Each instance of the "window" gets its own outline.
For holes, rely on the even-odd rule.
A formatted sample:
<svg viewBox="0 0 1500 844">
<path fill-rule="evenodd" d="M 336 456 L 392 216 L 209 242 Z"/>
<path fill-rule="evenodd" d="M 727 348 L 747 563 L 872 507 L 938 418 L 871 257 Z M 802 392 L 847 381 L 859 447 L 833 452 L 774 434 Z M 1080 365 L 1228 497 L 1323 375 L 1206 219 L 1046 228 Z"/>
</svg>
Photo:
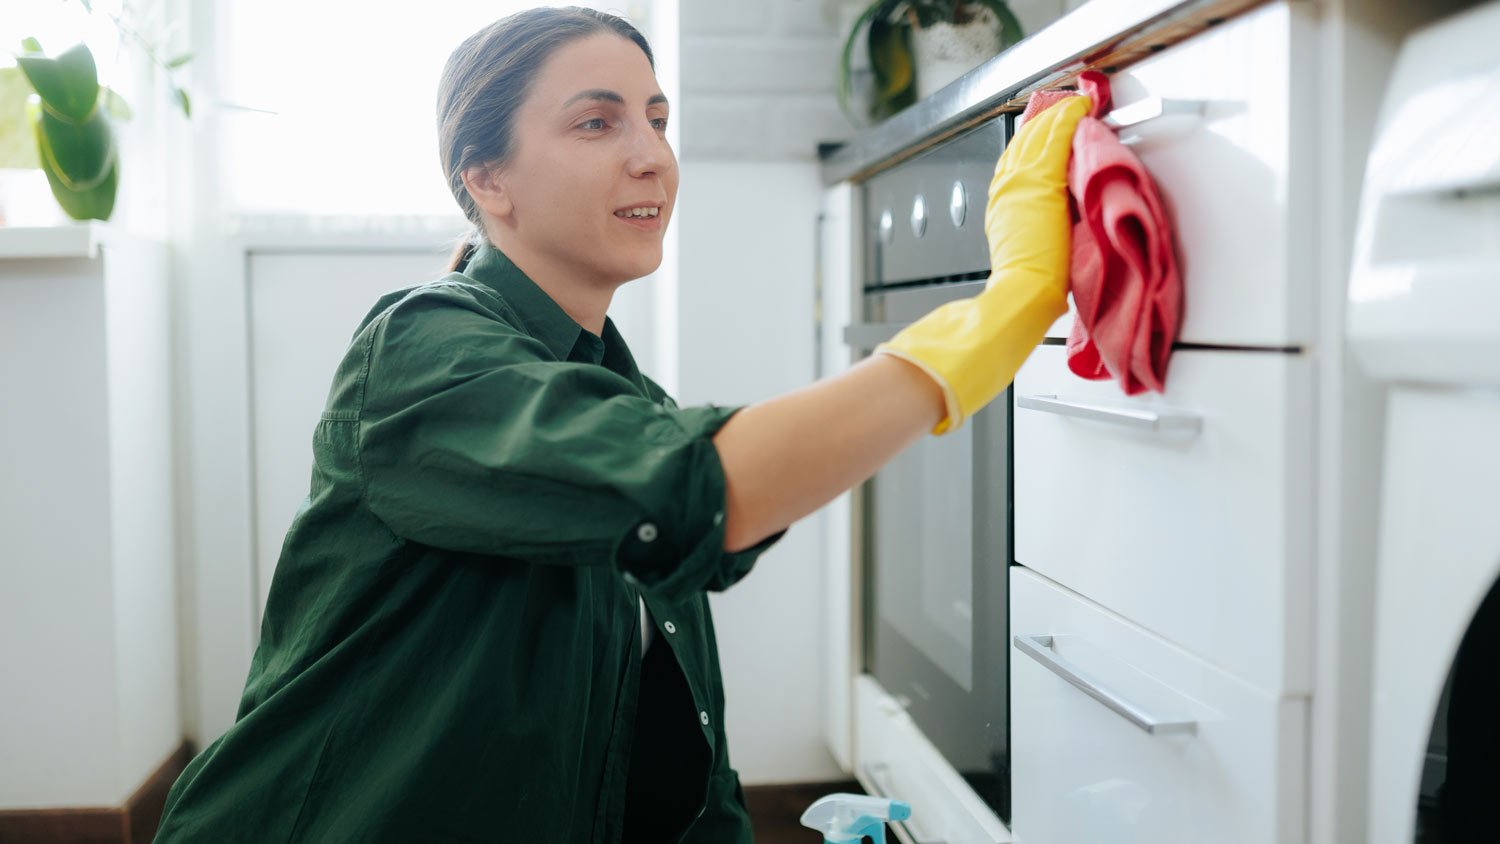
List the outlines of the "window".
<svg viewBox="0 0 1500 844">
<path fill-rule="evenodd" d="M 238 0 L 221 11 L 221 161 L 225 211 L 238 214 L 379 215 L 459 215 L 439 163 L 434 109 L 440 72 L 450 52 L 466 37 L 499 17 L 542 4 L 517 0 L 419 0 L 398 5 L 349 0 Z M 576 4 L 603 9 L 627 17 L 650 37 L 650 0 L 581 1 Z"/>
</svg>

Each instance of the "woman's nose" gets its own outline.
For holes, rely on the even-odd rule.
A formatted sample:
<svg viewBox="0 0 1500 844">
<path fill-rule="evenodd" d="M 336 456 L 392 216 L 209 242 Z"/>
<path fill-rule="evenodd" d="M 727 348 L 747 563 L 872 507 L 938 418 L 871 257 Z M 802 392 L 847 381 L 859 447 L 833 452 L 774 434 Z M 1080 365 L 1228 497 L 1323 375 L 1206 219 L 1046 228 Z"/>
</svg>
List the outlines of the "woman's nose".
<svg viewBox="0 0 1500 844">
<path fill-rule="evenodd" d="M 632 135 L 628 166 L 632 176 L 641 176 L 665 172 L 675 165 L 675 158 L 665 137 L 647 120 L 643 129 L 637 129 Z"/>
</svg>

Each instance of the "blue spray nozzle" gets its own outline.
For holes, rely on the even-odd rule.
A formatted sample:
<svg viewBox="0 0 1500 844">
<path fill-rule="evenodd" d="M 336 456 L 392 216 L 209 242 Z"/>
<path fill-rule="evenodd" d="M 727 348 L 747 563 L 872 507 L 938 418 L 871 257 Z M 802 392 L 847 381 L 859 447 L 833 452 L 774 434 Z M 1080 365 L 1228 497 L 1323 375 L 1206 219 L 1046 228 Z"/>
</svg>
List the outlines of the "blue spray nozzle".
<svg viewBox="0 0 1500 844">
<path fill-rule="evenodd" d="M 801 818 L 802 825 L 820 831 L 828 844 L 856 844 L 867 835 L 877 844 L 884 844 L 885 823 L 890 820 L 905 820 L 911 816 L 911 806 L 901 801 L 863 795 L 841 793 L 829 795 L 819 799 L 806 810 Z"/>
</svg>

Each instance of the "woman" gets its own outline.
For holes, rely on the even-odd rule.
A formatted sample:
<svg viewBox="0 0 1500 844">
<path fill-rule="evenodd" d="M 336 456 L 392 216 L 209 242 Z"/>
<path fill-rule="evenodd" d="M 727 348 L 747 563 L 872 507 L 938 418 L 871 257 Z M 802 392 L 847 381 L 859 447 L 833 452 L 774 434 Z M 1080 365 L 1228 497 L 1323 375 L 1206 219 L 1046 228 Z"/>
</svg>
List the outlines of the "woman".
<svg viewBox="0 0 1500 844">
<path fill-rule="evenodd" d="M 723 730 L 724 699 L 706 590 L 728 589 L 789 526 L 864 479 L 925 431 L 948 432 L 998 394 L 1065 304 L 1068 228 L 1062 180 L 1072 128 L 1087 102 L 1052 108 L 1020 134 L 998 166 L 987 223 L 997 261 L 986 293 L 932 313 L 845 374 L 744 409 L 709 406 L 681 409 L 639 370 L 606 312 L 616 288 L 657 268 L 679 181 L 649 45 L 635 29 L 615 16 L 579 9 L 537 9 L 502 19 L 466 40 L 447 61 L 438 101 L 442 159 L 455 197 L 477 229 L 444 278 L 382 299 L 362 322 L 338 371 L 315 435 L 312 487 L 285 540 L 236 724 L 194 759 L 172 789 L 157 841 L 284 841 L 751 842 L 752 834 Z"/>
</svg>

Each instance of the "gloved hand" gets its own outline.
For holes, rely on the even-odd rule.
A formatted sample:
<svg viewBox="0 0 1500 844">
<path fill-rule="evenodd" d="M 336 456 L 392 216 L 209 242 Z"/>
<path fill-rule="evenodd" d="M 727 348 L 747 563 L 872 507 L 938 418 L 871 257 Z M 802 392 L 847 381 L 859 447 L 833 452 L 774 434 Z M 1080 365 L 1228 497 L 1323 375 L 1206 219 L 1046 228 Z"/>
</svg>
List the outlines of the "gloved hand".
<svg viewBox="0 0 1500 844">
<path fill-rule="evenodd" d="M 1028 120 L 1000 155 L 989 190 L 984 226 L 990 249 L 991 270 L 985 289 L 977 296 L 941 305 L 876 348 L 874 352 L 895 355 L 919 367 L 938 383 L 945 396 L 946 416 L 931 432 L 938 435 L 954 430 L 1009 386 L 1017 370 L 1057 318 L 1066 313 L 1071 229 L 1067 196 L 1067 171 L 1074 129 L 1091 108 L 1089 97 L 1075 96 L 1064 99 Z"/>
</svg>

